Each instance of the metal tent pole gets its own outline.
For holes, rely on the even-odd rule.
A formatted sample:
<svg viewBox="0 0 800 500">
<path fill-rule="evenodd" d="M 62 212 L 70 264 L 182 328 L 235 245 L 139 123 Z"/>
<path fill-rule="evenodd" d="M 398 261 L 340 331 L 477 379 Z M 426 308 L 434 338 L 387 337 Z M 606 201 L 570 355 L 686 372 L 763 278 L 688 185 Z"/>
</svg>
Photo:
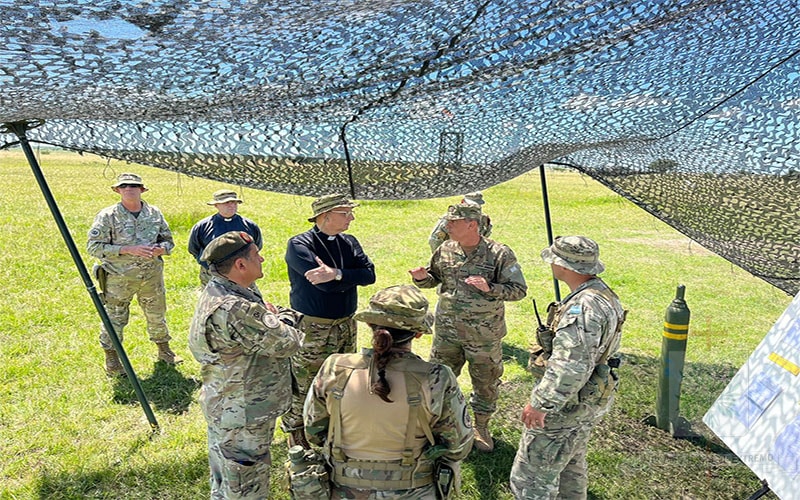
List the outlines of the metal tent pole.
<svg viewBox="0 0 800 500">
<path fill-rule="evenodd" d="M 29 122 L 4 123 L 4 128 L 18 136 L 20 144 L 31 167 L 45 199 L 82 279 L 115 348 L 119 356 L 120 360 L 140 402 L 153 431 L 157 431 L 159 427 L 138 379 L 120 341 L 81 257 L 49 188 L 34 154 L 26 135 L 26 131 L 30 126 Z"/>
<path fill-rule="evenodd" d="M 553 241 L 553 235 L 550 214 L 549 202 L 547 186 L 545 174 L 545 167 L 543 163 L 539 167 L 542 195 L 544 207 L 544 213 L 547 233 L 548 241 L 548 245 L 552 245 Z M 559 302 L 561 299 L 558 281 L 555 277 L 553 278 L 555 297 L 555 301 Z"/>
</svg>

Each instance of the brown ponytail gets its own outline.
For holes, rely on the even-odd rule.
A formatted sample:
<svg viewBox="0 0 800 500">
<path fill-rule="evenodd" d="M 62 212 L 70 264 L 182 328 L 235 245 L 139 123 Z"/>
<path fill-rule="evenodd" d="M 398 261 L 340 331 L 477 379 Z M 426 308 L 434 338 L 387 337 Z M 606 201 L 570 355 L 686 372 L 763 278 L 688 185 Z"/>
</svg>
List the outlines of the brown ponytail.
<svg viewBox="0 0 800 500">
<path fill-rule="evenodd" d="M 370 325 L 373 329 L 373 336 L 372 343 L 374 355 L 375 367 L 377 371 L 378 378 L 371 386 L 371 392 L 377 395 L 384 401 L 390 403 L 394 402 L 388 396 L 391 390 L 388 381 L 385 376 L 385 368 L 392 359 L 399 357 L 402 351 L 393 350 L 392 347 L 397 347 L 409 343 L 416 333 L 407 330 L 403 330 L 375 325 Z"/>
</svg>

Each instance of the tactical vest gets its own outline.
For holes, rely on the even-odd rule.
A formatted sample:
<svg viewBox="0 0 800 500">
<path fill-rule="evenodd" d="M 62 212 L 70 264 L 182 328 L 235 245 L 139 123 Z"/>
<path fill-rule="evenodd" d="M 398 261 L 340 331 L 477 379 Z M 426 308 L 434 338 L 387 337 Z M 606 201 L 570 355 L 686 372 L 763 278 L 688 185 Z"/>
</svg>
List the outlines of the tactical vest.
<svg viewBox="0 0 800 500">
<path fill-rule="evenodd" d="M 332 479 L 338 485 L 360 489 L 383 490 L 402 490 L 416 488 L 428 485 L 433 482 L 433 462 L 414 457 L 414 442 L 417 429 L 421 429 L 431 445 L 435 444 L 428 417 L 422 405 L 422 384 L 427 378 L 430 368 L 428 363 L 420 359 L 404 358 L 393 361 L 393 367 L 404 374 L 407 390 L 408 414 L 405 435 L 404 449 L 401 459 L 393 461 L 381 461 L 361 460 L 347 457 L 342 448 L 341 400 L 350 377 L 356 369 L 369 369 L 369 357 L 359 354 L 351 354 L 339 358 L 334 369 L 335 383 L 331 392 L 331 402 L 330 421 L 327 440 L 333 472 Z"/>
<path fill-rule="evenodd" d="M 209 317 L 219 310 L 231 311 L 240 301 L 247 300 L 230 293 L 221 282 L 212 279 L 203 291 L 190 327 L 189 347 L 196 360 L 200 363 L 203 380 L 200 403 L 207 415 L 213 414 L 221 428 L 233 428 L 278 417 L 285 413 L 291 403 L 291 375 L 288 358 L 276 358 L 245 353 L 243 346 L 230 345 L 226 350 L 216 351 L 209 345 L 206 326 Z M 234 404 L 240 411 L 222 411 L 220 404 Z M 251 378 L 241 378 L 246 371 Z"/>
<path fill-rule="evenodd" d="M 627 315 L 627 310 L 623 310 L 621 316 L 614 305 L 619 302 L 618 296 L 603 282 L 604 289 L 586 288 L 578 293 L 583 294 L 598 295 L 604 299 L 612 310 L 618 314 L 616 329 L 601 340 L 602 355 L 595 362 L 596 366 L 588 382 L 578 393 L 578 402 L 597 402 L 608 399 L 617 387 L 617 376 L 611 370 L 608 364 L 611 349 L 621 334 L 623 325 Z M 531 355 L 528 368 L 535 376 L 542 377 L 547 367 L 547 362 L 552 354 L 552 343 L 561 320 L 569 310 L 565 303 L 560 306 L 555 302 L 548 305 L 548 314 L 545 332 L 537 332 L 538 345 L 532 346 Z"/>
</svg>

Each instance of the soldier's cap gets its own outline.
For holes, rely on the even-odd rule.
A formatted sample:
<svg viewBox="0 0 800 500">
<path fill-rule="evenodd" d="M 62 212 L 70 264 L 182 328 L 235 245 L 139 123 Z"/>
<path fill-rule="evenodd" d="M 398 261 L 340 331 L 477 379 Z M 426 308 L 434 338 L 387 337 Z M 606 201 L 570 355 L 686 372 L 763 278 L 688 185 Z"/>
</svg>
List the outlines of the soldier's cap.
<svg viewBox="0 0 800 500">
<path fill-rule="evenodd" d="M 429 303 L 426 297 L 414 285 L 396 285 L 379 291 L 370 298 L 368 308 L 355 314 L 354 318 L 365 323 L 427 334 L 431 334 L 434 317 L 428 310 Z"/>
<path fill-rule="evenodd" d="M 145 190 L 147 190 L 143 183 L 141 176 L 131 173 L 122 173 L 118 175 L 115 183 L 111 185 L 112 190 L 117 188 L 122 185 L 137 185 L 141 187 Z"/>
<path fill-rule="evenodd" d="M 223 189 L 213 192 L 213 201 L 205 202 L 209 205 L 213 205 L 226 203 L 231 201 L 235 201 L 241 204 L 244 201 L 240 199 L 235 191 L 227 189 Z"/>
<path fill-rule="evenodd" d="M 547 263 L 559 265 L 580 274 L 587 275 L 594 275 L 602 273 L 605 268 L 604 264 L 599 260 L 599 248 L 596 242 L 589 238 L 582 236 L 557 236 L 552 245 L 546 248 L 541 251 L 541 258 Z"/>
<path fill-rule="evenodd" d="M 316 199 L 312 203 L 312 207 L 313 215 L 307 219 L 310 222 L 315 222 L 316 217 L 319 215 L 340 207 L 349 208 L 357 207 L 358 205 L 345 197 L 343 194 L 329 194 Z"/>
<path fill-rule="evenodd" d="M 480 220 L 482 214 L 480 205 L 469 203 L 463 203 L 449 206 L 447 214 L 443 218 L 446 220 L 456 220 L 463 219 Z"/>
<path fill-rule="evenodd" d="M 200 259 L 210 264 L 214 264 L 222 262 L 241 249 L 253 243 L 253 237 L 244 231 L 230 231 L 212 240 L 206 247 L 201 255 Z"/>
<path fill-rule="evenodd" d="M 478 191 L 469 193 L 463 195 L 463 203 L 470 203 L 479 205 L 483 205 L 485 203 L 482 192 Z"/>
</svg>

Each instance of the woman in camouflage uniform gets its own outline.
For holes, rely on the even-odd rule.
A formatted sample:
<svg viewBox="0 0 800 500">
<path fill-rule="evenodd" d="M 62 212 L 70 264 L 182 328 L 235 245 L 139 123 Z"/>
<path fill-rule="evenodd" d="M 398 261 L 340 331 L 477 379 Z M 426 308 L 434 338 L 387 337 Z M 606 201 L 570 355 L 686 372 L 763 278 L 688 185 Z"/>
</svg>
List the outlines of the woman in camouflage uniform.
<svg viewBox="0 0 800 500">
<path fill-rule="evenodd" d="M 306 436 L 311 443 L 322 446 L 332 468 L 333 498 L 386 499 L 427 499 L 436 497 L 435 467 L 441 462 L 448 462 L 457 473 L 458 463 L 470 452 L 473 436 L 465 401 L 452 371 L 445 365 L 426 362 L 411 352 L 411 340 L 431 332 L 432 319 L 425 296 L 412 285 L 400 285 L 381 290 L 371 298 L 369 308 L 355 315 L 355 319 L 369 324 L 373 332 L 373 349 L 364 349 L 358 354 L 335 354 L 328 357 L 314 379 L 304 407 Z"/>
</svg>

